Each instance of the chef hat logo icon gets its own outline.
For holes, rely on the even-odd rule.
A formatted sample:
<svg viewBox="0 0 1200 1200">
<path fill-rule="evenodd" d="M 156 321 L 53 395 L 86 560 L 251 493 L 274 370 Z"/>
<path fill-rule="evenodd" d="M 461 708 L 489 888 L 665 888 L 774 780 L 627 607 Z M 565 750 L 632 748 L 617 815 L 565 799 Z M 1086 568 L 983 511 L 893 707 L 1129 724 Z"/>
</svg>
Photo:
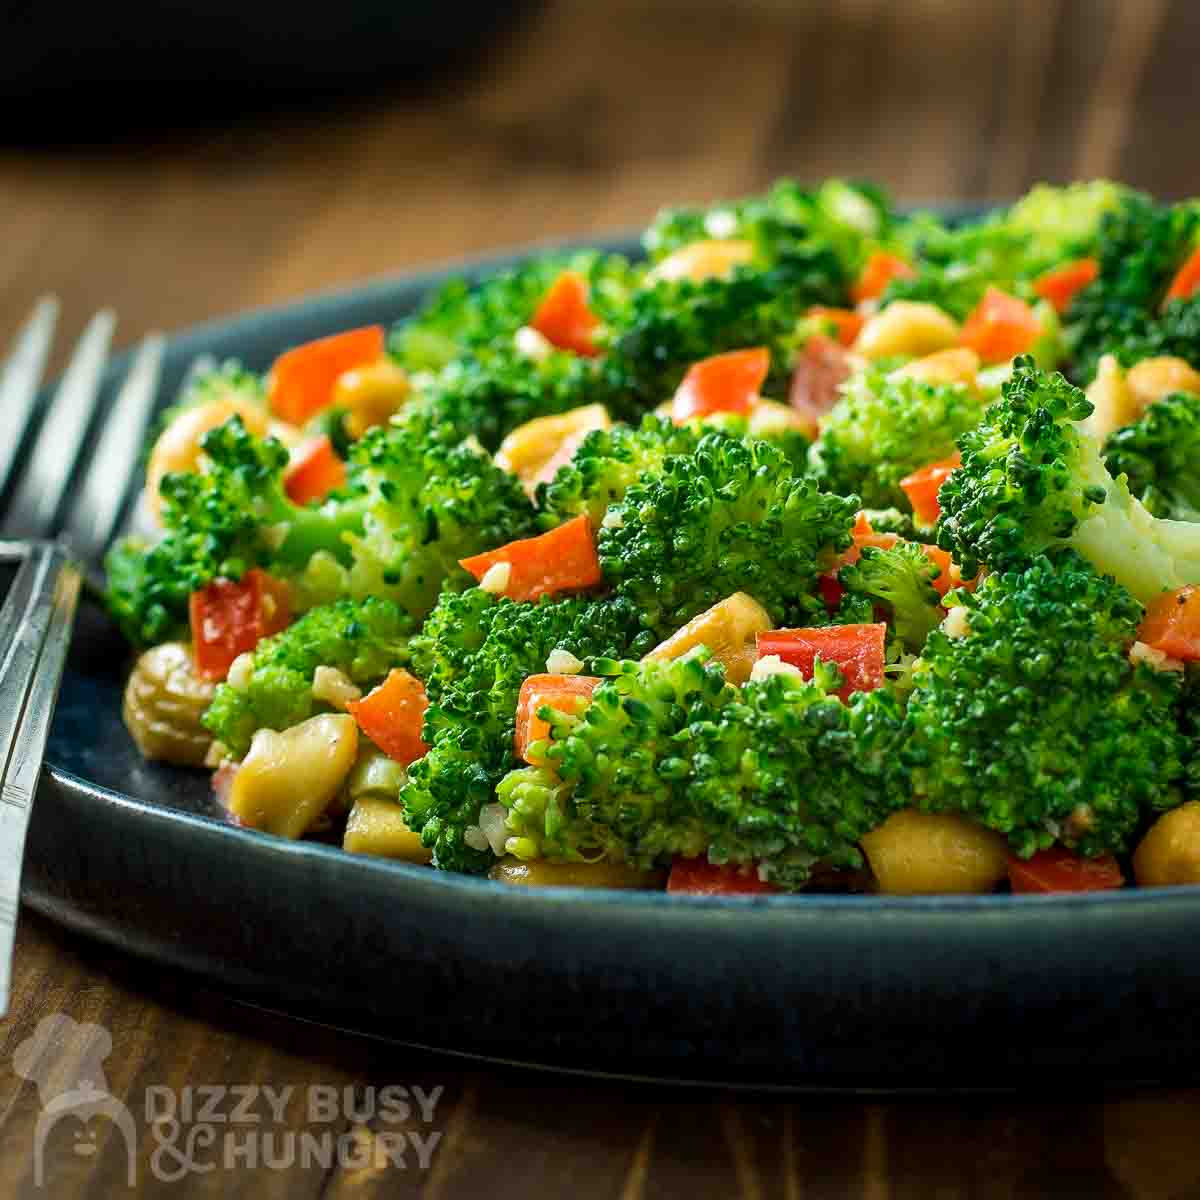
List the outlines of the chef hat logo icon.
<svg viewBox="0 0 1200 1200">
<path fill-rule="evenodd" d="M 44 1149 L 52 1129 L 69 1118 L 80 1123 L 74 1152 L 81 1155 L 95 1154 L 99 1147 L 95 1130 L 88 1127 L 97 1118 L 105 1116 L 121 1135 L 126 1151 L 128 1186 L 136 1186 L 136 1126 L 128 1108 L 109 1093 L 103 1063 L 113 1049 L 110 1031 L 91 1023 L 81 1023 L 60 1012 L 41 1019 L 34 1033 L 16 1048 L 12 1066 L 18 1076 L 36 1085 L 43 1108 L 35 1129 L 34 1162 L 35 1184 L 40 1187 L 44 1181 Z"/>
</svg>

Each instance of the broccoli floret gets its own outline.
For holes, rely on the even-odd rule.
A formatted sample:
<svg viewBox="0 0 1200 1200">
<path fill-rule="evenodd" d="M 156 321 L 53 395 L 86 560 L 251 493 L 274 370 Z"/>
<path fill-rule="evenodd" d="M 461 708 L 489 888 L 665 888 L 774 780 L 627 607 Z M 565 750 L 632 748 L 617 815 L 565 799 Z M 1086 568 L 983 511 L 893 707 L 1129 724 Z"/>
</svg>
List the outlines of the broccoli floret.
<svg viewBox="0 0 1200 1200">
<path fill-rule="evenodd" d="M 1133 194 L 1103 220 L 1098 251 L 1100 270 L 1097 280 L 1078 294 L 1067 314 L 1067 337 L 1074 379 L 1084 384 L 1093 379 L 1100 356 L 1112 352 L 1124 366 L 1154 355 L 1171 353 L 1200 365 L 1200 298 L 1173 301 L 1160 313 L 1161 303 L 1175 273 L 1194 246 L 1200 233 L 1200 211 L 1193 205 L 1158 206 L 1145 196 Z"/>
<path fill-rule="evenodd" d="M 918 543 L 901 541 L 888 550 L 864 546 L 857 562 L 840 568 L 838 580 L 850 595 L 867 598 L 887 611 L 892 627 L 907 651 L 919 652 L 931 631 L 941 620 L 940 598 L 932 582 L 939 575 L 939 569 Z"/>
<path fill-rule="evenodd" d="M 907 541 L 930 542 L 929 531 L 917 526 L 911 512 L 892 507 L 880 509 L 864 508 L 862 513 L 873 532 L 879 534 L 892 533 Z"/>
<path fill-rule="evenodd" d="M 297 507 L 286 497 L 282 481 L 289 454 L 278 440 L 253 438 L 238 416 L 204 435 L 201 443 L 207 462 L 206 471 L 169 474 L 162 480 L 164 539 L 154 546 L 137 537 L 118 542 L 106 560 L 109 583 L 106 599 L 111 613 L 127 637 L 136 644 L 151 644 L 176 635 L 186 627 L 188 596 L 220 576 L 238 579 L 250 566 L 267 565 L 283 574 L 299 569 L 319 550 L 334 558 L 347 556 L 344 535 L 361 523 L 361 506 L 354 500 L 332 500 L 320 505 Z"/>
<path fill-rule="evenodd" d="M 202 722 L 236 758 L 245 755 L 254 733 L 261 728 L 281 730 L 303 721 L 324 707 L 312 698 L 311 684 L 317 667 L 328 666 L 340 670 L 365 690 L 381 680 L 391 668 L 408 662 L 408 642 L 417 625 L 406 612 L 390 601 L 369 597 L 358 601 L 344 600 L 309 611 L 281 633 L 262 639 L 253 651 L 251 669 L 244 684 L 221 683 Z"/>
<path fill-rule="evenodd" d="M 1018 358 L 1001 399 L 988 409 L 982 424 L 959 439 L 963 465 L 951 474 L 938 493 L 941 515 L 936 530 L 937 544 L 950 552 L 968 577 L 982 564 L 999 571 L 1022 566 L 1044 551 L 1060 546 L 1073 547 L 1101 571 L 1113 576 L 1143 602 L 1185 584 L 1200 582 L 1200 526 L 1156 518 L 1131 494 L 1124 478 L 1114 479 L 1105 468 L 1098 443 L 1074 424 L 1091 414 L 1092 403 L 1060 374 L 1040 371 L 1029 357 Z"/>
<path fill-rule="evenodd" d="M 547 291 L 562 271 L 575 271 L 587 277 L 592 290 L 632 287 L 635 270 L 622 257 L 587 251 L 571 255 L 558 254 L 539 257 L 479 282 L 466 279 L 454 279 L 435 294 L 418 314 L 400 322 L 389 335 L 389 350 L 405 368 L 414 371 L 437 371 L 469 351 L 490 349 L 510 344 L 517 330 L 529 322 Z"/>
<path fill-rule="evenodd" d="M 677 854 L 693 857 L 704 853 L 716 863 L 757 864 L 760 875 L 784 887 L 802 886 L 817 860 L 833 866 L 861 866 L 855 842 L 909 795 L 897 749 L 904 713 L 887 692 L 859 693 L 845 706 L 833 694 L 843 681 L 835 666 L 819 664 L 813 681 L 780 674 L 735 690 L 702 651 L 671 662 L 600 664 L 611 678 L 597 689 L 587 709 L 578 718 L 542 708 L 552 734 L 544 748 L 547 766 L 513 771 L 497 788 L 517 855 L 574 861 L 603 857 L 648 868 Z"/>
<path fill-rule="evenodd" d="M 1103 180 L 1060 187 L 1039 185 L 1009 209 L 992 212 L 984 218 L 947 228 L 938 218 L 922 213 L 901 230 L 918 270 L 914 278 L 894 280 L 884 297 L 884 303 L 900 298 L 934 303 L 961 321 L 976 306 L 989 284 L 1031 300 L 1030 283 L 1035 277 L 1059 262 L 1093 253 L 1103 216 L 1117 207 L 1128 190 Z"/>
<path fill-rule="evenodd" d="M 1072 551 L 1060 551 L 1054 559 L 1040 556 L 1021 570 L 989 574 L 975 593 L 952 592 L 951 601 L 966 608 L 966 636 L 953 637 L 940 630 L 931 634 L 916 668 L 907 710 L 910 737 L 905 749 L 919 805 L 931 811 L 959 811 L 1008 836 L 1014 849 L 1025 857 L 1060 840 L 1088 855 L 1124 849 L 1143 812 L 1175 803 L 1173 783 L 1181 771 L 1182 740 L 1175 728 L 1174 708 L 1179 692 L 1179 677 L 1130 663 L 1128 652 L 1144 609 L 1122 585 L 1096 572 Z"/>
<path fill-rule="evenodd" d="M 414 672 L 423 679 L 430 700 L 423 736 L 431 751 L 412 765 L 401 795 L 406 820 L 433 852 L 436 867 L 476 872 L 487 868 L 493 855 L 466 840 L 478 823 L 480 807 L 491 799 L 493 788 L 512 763 L 516 705 L 524 678 L 545 671 L 547 657 L 554 648 L 572 652 L 589 672 L 592 659 L 644 653 L 655 644 L 632 605 L 621 600 L 543 599 L 537 603 L 513 603 L 476 588 L 459 594 L 445 592 L 412 646 Z"/>
<path fill-rule="evenodd" d="M 714 429 L 747 439 L 763 441 L 778 448 L 786 457 L 797 474 L 806 474 L 808 470 L 808 457 L 811 444 L 810 437 L 791 419 L 795 411 L 774 401 L 758 404 L 748 415 L 716 412 L 703 418 L 695 418 L 686 423 L 700 434 L 707 430 Z"/>
<path fill-rule="evenodd" d="M 458 564 L 460 559 L 535 532 L 534 511 L 518 480 L 469 443 L 446 444 L 442 432 L 415 418 L 403 424 L 372 429 L 355 446 L 351 455 L 351 484 L 358 493 L 357 506 L 362 510 L 361 531 L 348 532 L 343 539 L 351 561 L 345 567 L 326 554 L 310 565 L 299 581 L 304 595 L 323 601 L 340 596 L 382 595 L 397 601 L 419 620 L 431 610 L 444 583 L 465 587 L 471 579 Z"/>
<path fill-rule="evenodd" d="M 594 430 L 587 435 L 573 454 L 571 462 L 559 469 L 552 481 L 538 485 L 537 497 L 543 527 L 551 527 L 581 514 L 588 515 L 594 529 L 599 526 L 609 506 L 620 501 L 630 486 L 648 473 L 659 470 L 668 455 L 690 453 L 696 448 L 701 434 L 689 427 L 681 427 L 661 416 L 647 414 L 636 428 L 618 424 L 606 430 Z"/>
<path fill-rule="evenodd" d="M 820 437 L 808 453 L 811 475 L 826 490 L 842 493 L 857 492 L 865 505 L 880 508 L 908 506 L 899 482 L 912 471 L 950 456 L 960 435 L 978 424 L 984 411 L 981 399 L 963 384 L 937 385 L 907 376 L 870 369 L 851 378 L 844 387 L 842 395 L 825 420 Z"/>
<path fill-rule="evenodd" d="M 1187 521 L 1200 521 L 1200 396 L 1188 393 L 1174 393 L 1151 405 L 1139 420 L 1112 433 L 1104 443 L 1103 454 L 1106 467 L 1113 476 L 1125 475 L 1130 490 L 1154 516 Z"/>
<path fill-rule="evenodd" d="M 715 431 L 704 436 L 693 454 L 667 457 L 659 472 L 631 485 L 619 503 L 611 507 L 597 534 L 598 555 L 606 580 L 644 613 L 646 623 L 664 638 L 709 606 L 739 590 L 751 594 L 779 622 L 802 625 L 810 615 L 824 610 L 814 591 L 818 577 L 851 542 L 850 531 L 859 503 L 857 497 L 820 492 L 810 480 L 797 478 L 782 452 L 764 442 L 747 442 Z"/>
</svg>

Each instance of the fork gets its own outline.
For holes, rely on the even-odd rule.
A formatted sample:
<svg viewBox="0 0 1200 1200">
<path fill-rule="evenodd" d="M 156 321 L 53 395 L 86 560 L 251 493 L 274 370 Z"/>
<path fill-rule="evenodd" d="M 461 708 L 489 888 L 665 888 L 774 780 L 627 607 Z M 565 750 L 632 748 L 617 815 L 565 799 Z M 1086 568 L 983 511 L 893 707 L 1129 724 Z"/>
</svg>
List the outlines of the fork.
<svg viewBox="0 0 1200 1200">
<path fill-rule="evenodd" d="M 85 438 L 100 412 L 105 365 L 117 318 L 111 310 L 101 310 L 87 324 L 53 397 L 39 401 L 41 381 L 60 309 L 55 297 L 43 297 L 20 332 L 0 373 L 0 409 L 7 427 L 0 439 L 0 498 L 8 491 L 12 498 L 0 515 L 0 560 L 21 564 L 0 612 L 0 1018 L 7 1013 L 19 903 L 21 869 L 26 833 L 72 630 L 84 569 L 98 565 L 113 535 L 122 510 L 130 464 L 135 460 L 153 411 L 165 348 L 163 337 L 153 333 L 142 342 L 90 452 L 85 454 Z M 78 467 L 85 467 L 81 481 L 70 496 Z M 28 455 L 21 451 L 32 437 Z"/>
</svg>

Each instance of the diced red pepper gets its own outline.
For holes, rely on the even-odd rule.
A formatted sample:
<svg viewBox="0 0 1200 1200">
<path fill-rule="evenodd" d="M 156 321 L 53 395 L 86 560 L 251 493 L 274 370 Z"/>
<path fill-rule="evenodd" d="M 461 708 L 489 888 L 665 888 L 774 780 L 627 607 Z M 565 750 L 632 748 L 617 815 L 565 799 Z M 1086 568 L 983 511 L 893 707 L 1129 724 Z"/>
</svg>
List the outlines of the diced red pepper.
<svg viewBox="0 0 1200 1200">
<path fill-rule="evenodd" d="M 806 678 L 812 679 L 815 659 L 819 656 L 824 662 L 836 664 L 845 678 L 845 684 L 837 694 L 845 701 L 853 692 L 874 690 L 884 683 L 886 623 L 872 624 L 851 624 L 825 627 L 775 630 L 757 635 L 756 644 L 759 659 L 773 655 L 799 668 Z"/>
<path fill-rule="evenodd" d="M 944 597 L 948 591 L 957 588 L 973 591 L 977 585 L 978 578 L 963 579 L 959 568 L 948 552 L 936 546 L 923 544 L 922 549 L 926 555 L 939 569 L 939 574 L 931 583 L 940 596 Z"/>
<path fill-rule="evenodd" d="M 1155 598 L 1148 606 L 1137 635 L 1138 640 L 1170 657 L 1185 662 L 1200 662 L 1200 589 L 1190 584 Z"/>
<path fill-rule="evenodd" d="M 567 271 L 559 275 L 546 293 L 530 321 L 530 325 L 556 347 L 591 357 L 601 353 L 592 338 L 600 322 L 588 305 L 588 286 L 586 280 L 576 272 Z"/>
<path fill-rule="evenodd" d="M 261 639 L 285 628 L 291 620 L 287 586 L 256 567 L 245 573 L 241 580 L 217 579 L 203 589 L 192 593 L 189 599 L 189 613 L 197 674 L 209 680 L 223 680 L 234 660 L 242 653 L 252 651 Z"/>
<path fill-rule="evenodd" d="M 542 595 L 584 590 L 601 583 L 602 574 L 590 522 L 586 516 L 579 516 L 542 535 L 516 541 L 497 549 L 460 560 L 460 564 L 480 582 L 492 567 L 505 562 L 511 567 L 503 594 L 515 601 L 531 601 Z"/>
<path fill-rule="evenodd" d="M 869 257 L 851 291 L 852 298 L 857 303 L 878 298 L 882 296 L 892 281 L 896 279 L 915 277 L 916 271 L 907 261 L 898 255 L 883 251 L 875 251 Z"/>
<path fill-rule="evenodd" d="M 719 412 L 747 413 L 757 404 L 761 387 L 767 376 L 770 366 L 769 351 L 763 347 L 718 354 L 696 363 L 687 371 L 672 401 L 672 418 L 677 423 Z"/>
<path fill-rule="evenodd" d="M 852 374 L 846 349 L 835 340 L 822 334 L 814 334 L 807 341 L 794 364 L 789 393 L 789 404 L 802 418 L 808 437 L 816 439 L 819 419 L 829 412 L 838 401 L 840 385 Z"/>
<path fill-rule="evenodd" d="M 347 711 L 353 716 L 362 732 L 389 757 L 406 765 L 424 756 L 428 749 L 421 736 L 428 701 L 423 684 L 405 669 L 393 668 L 382 682 L 363 698 L 346 704 Z"/>
<path fill-rule="evenodd" d="M 807 312 L 807 316 L 831 328 L 833 335 L 841 345 L 848 347 L 854 343 L 865 321 L 860 314 L 850 309 L 820 306 L 811 306 Z"/>
<path fill-rule="evenodd" d="M 1061 892 L 1081 892 L 1121 888 L 1125 883 L 1119 864 L 1110 853 L 1090 858 L 1077 855 L 1064 848 L 1056 847 L 1037 853 L 1027 860 L 1010 855 L 1008 873 L 1013 892 L 1023 894 Z"/>
<path fill-rule="evenodd" d="M 540 765 L 540 761 L 527 755 L 529 746 L 549 736 L 550 728 L 548 723 L 536 714 L 544 704 L 566 714 L 575 715 L 585 707 L 595 689 L 603 680 L 597 677 L 555 674 L 540 674 L 526 678 L 520 691 L 517 709 L 514 748 L 517 756 L 533 765 Z"/>
<path fill-rule="evenodd" d="M 900 480 L 900 486 L 908 498 L 917 522 L 926 526 L 934 524 L 940 516 L 938 493 L 941 486 L 952 471 L 961 466 L 961 454 L 957 451 L 950 457 L 922 468 Z"/>
<path fill-rule="evenodd" d="M 667 885 L 668 893 L 716 896 L 768 894 L 778 893 L 779 889 L 769 883 L 760 880 L 754 867 L 743 868 L 726 865 L 720 866 L 709 863 L 705 857 L 689 858 L 676 857 L 673 861 Z"/>
<path fill-rule="evenodd" d="M 1041 335 L 1041 327 L 1032 307 L 1024 301 L 993 286 L 989 286 L 978 304 L 963 324 L 959 338 L 960 344 L 976 351 L 985 363 L 1004 362 L 1030 349 Z"/>
<path fill-rule="evenodd" d="M 322 435 L 300 447 L 294 453 L 284 476 L 284 488 L 289 498 L 297 505 L 304 505 L 322 499 L 328 494 L 343 487 L 346 480 L 346 465 L 337 455 L 328 436 Z"/>
<path fill-rule="evenodd" d="M 1200 287 L 1200 248 L 1197 248 L 1179 269 L 1172 281 L 1164 298 L 1164 306 L 1174 300 L 1181 299 L 1188 299 L 1194 295 Z"/>
<path fill-rule="evenodd" d="M 1098 260 L 1089 257 L 1072 261 L 1044 273 L 1034 281 L 1033 288 L 1036 294 L 1051 303 L 1058 313 L 1065 313 L 1077 293 L 1094 282 L 1100 272 Z"/>
<path fill-rule="evenodd" d="M 383 327 L 375 324 L 312 341 L 285 352 L 276 359 L 271 370 L 268 400 L 271 411 L 282 420 L 301 427 L 331 403 L 335 382 L 344 372 L 376 361 L 384 355 L 385 337 Z"/>
</svg>

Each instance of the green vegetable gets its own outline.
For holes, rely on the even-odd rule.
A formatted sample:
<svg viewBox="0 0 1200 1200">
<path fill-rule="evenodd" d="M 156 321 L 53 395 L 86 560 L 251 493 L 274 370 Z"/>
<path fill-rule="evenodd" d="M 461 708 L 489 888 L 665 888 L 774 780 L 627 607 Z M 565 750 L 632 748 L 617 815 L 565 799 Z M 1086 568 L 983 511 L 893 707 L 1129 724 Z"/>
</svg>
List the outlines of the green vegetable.
<svg viewBox="0 0 1200 1200">
<path fill-rule="evenodd" d="M 480 807 L 491 799 L 494 786 L 512 765 L 516 705 L 524 678 L 545 671 L 548 654 L 556 648 L 569 651 L 583 661 L 586 674 L 593 659 L 644 653 L 655 644 L 632 606 L 619 600 L 543 599 L 537 603 L 513 603 L 476 588 L 460 593 L 444 593 L 412 646 L 413 670 L 424 682 L 430 701 L 423 736 L 431 751 L 410 766 L 409 779 L 401 792 L 406 822 L 432 850 L 436 867 L 469 871 L 484 870 L 493 859 L 490 851 L 476 849 L 463 839 L 478 822 Z"/>
<path fill-rule="evenodd" d="M 856 841 L 906 800 L 907 788 L 897 749 L 904 718 L 897 702 L 885 692 L 857 693 L 846 706 L 832 694 L 843 682 L 835 667 L 819 663 L 813 682 L 782 674 L 735 690 L 702 650 L 671 662 L 601 664 L 599 669 L 611 678 L 599 687 L 581 717 L 566 716 L 546 706 L 539 714 L 549 722 L 548 767 L 516 769 L 501 782 L 496 795 L 506 808 L 511 850 L 521 856 L 573 861 L 604 857 L 648 868 L 677 854 L 692 857 L 705 853 L 713 863 L 757 863 L 760 875 L 785 888 L 802 886 L 817 860 L 835 866 L 861 866 Z"/>
<path fill-rule="evenodd" d="M 819 438 L 808 453 L 811 475 L 825 491 L 860 494 L 865 505 L 880 508 L 909 506 L 899 482 L 913 471 L 950 456 L 960 435 L 977 425 L 984 414 L 981 400 L 964 385 L 936 385 L 910 377 L 869 369 L 849 379 L 840 398 L 826 418 Z"/>
<path fill-rule="evenodd" d="M 1061 375 L 1040 371 L 1029 357 L 1018 358 L 1001 399 L 988 409 L 982 424 L 959 439 L 963 465 L 949 476 L 939 492 L 941 514 L 936 531 L 938 545 L 950 552 L 968 577 L 982 564 L 999 571 L 1023 566 L 1043 552 L 1063 545 L 1076 549 L 1100 571 L 1111 574 L 1143 602 L 1186 583 L 1200 582 L 1200 526 L 1155 519 L 1130 492 L 1124 478 L 1114 479 L 1105 468 L 1098 443 L 1074 424 L 1092 413 L 1091 402 Z"/>
<path fill-rule="evenodd" d="M 369 597 L 359 600 L 342 600 L 309 611 L 281 633 L 262 639 L 253 652 L 250 674 L 242 687 L 228 682 L 220 684 L 202 722 L 237 758 L 245 755 L 254 733 L 261 728 L 281 730 L 301 722 L 326 707 L 313 699 L 311 688 L 314 673 L 319 665 L 338 669 L 366 691 L 384 678 L 391 668 L 408 662 L 408 642 L 417 625 L 405 611 L 390 601 Z"/>
<path fill-rule="evenodd" d="M 762 441 L 747 442 L 715 431 L 702 438 L 693 454 L 667 457 L 660 471 L 630 486 L 620 501 L 611 507 L 598 532 L 597 549 L 605 578 L 619 594 L 633 603 L 660 637 L 667 637 L 692 617 L 738 590 L 751 594 L 778 622 L 801 625 L 824 606 L 814 594 L 817 578 L 847 546 L 859 499 L 820 492 L 810 480 L 797 478 L 783 453 Z"/>
<path fill-rule="evenodd" d="M 856 563 L 842 567 L 838 575 L 839 582 L 852 595 L 864 597 L 886 609 L 895 633 L 907 651 L 919 653 L 929 634 L 941 621 L 940 599 L 932 581 L 938 577 L 939 569 L 918 543 L 901 541 L 891 548 L 864 547 Z"/>
<path fill-rule="evenodd" d="M 1104 443 L 1103 456 L 1108 471 L 1115 476 L 1125 475 L 1130 490 L 1154 516 L 1187 521 L 1200 521 L 1200 396 L 1188 393 L 1175 393 L 1151 404 L 1139 420 L 1110 434 Z"/>
<path fill-rule="evenodd" d="M 263 378 L 247 369 L 238 360 L 230 359 L 190 374 L 174 403 L 160 412 L 149 429 L 146 441 L 147 455 L 162 433 L 180 413 L 192 408 L 222 400 L 239 401 L 266 408 L 266 394 Z"/>
<path fill-rule="evenodd" d="M 1179 695 L 1179 676 L 1132 665 L 1127 654 L 1144 610 L 1123 586 L 1097 573 L 1072 551 L 1059 552 L 1054 558 L 1037 557 L 1022 569 L 989 574 L 975 593 L 955 592 L 949 600 L 965 608 L 967 636 L 953 637 L 940 630 L 931 634 L 916 668 L 906 716 L 911 735 L 904 751 L 921 808 L 961 812 L 1008 836 L 1015 850 L 1025 857 L 1060 840 L 1086 854 L 1124 850 L 1144 813 L 1167 807 L 1179 800 L 1173 785 L 1180 773 L 1183 743 L 1175 727 L 1174 707 Z"/>
</svg>

